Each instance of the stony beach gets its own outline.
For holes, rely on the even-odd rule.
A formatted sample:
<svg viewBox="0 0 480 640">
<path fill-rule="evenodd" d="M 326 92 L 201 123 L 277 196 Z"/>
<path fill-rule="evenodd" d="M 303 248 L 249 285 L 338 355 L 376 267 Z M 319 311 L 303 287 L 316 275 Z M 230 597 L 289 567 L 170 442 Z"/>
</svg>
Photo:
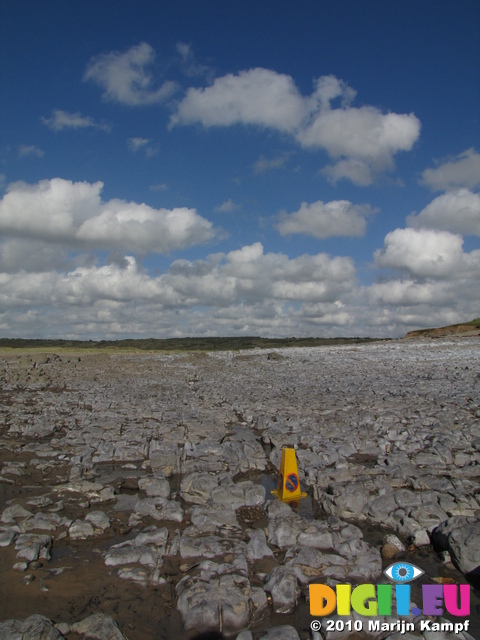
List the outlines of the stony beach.
<svg viewBox="0 0 480 640">
<path fill-rule="evenodd" d="M 421 632 L 363 631 L 363 638 L 480 639 L 480 341 L 479 337 L 377 342 L 359 345 L 209 353 L 0 353 L 0 639 L 48 640 L 63 639 L 135 640 L 192 639 L 213 629 L 238 640 L 321 638 L 311 631 L 307 584 L 311 582 L 358 584 L 388 582 L 381 571 L 398 558 L 420 567 L 426 574 L 412 586 L 412 600 L 419 597 L 421 581 L 471 583 L 471 624 L 467 633 Z M 273 498 L 283 447 L 295 447 L 301 484 L 309 496 L 294 506 Z M 350 631 L 327 631 L 324 624 L 321 632 L 326 640 L 356 636 Z"/>
</svg>

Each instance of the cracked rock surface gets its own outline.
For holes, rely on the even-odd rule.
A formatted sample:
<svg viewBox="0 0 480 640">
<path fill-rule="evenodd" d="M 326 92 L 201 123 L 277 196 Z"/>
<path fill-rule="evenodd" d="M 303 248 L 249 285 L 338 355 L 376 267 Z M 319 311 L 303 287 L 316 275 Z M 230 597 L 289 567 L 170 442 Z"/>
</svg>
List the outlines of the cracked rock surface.
<svg viewBox="0 0 480 640">
<path fill-rule="evenodd" d="M 177 638 L 193 639 L 200 632 L 221 631 L 226 638 L 311 638 L 307 588 L 310 582 L 374 583 L 385 580 L 381 571 L 398 557 L 424 568 L 426 582 L 440 575 L 456 582 L 472 582 L 472 619 L 480 630 L 478 590 L 480 567 L 480 343 L 477 338 L 418 341 L 394 341 L 356 345 L 241 352 L 158 354 L 0 354 L 0 637 L 8 639 L 93 638 L 143 640 Z M 273 498 L 283 446 L 296 448 L 301 485 L 310 495 L 298 505 L 285 504 Z"/>
</svg>

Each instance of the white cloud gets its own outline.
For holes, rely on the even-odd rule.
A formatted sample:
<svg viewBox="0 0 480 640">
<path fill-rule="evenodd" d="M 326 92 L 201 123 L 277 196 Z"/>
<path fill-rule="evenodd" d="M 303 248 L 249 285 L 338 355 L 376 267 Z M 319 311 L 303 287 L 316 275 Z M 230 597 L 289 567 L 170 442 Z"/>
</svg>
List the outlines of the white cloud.
<svg viewBox="0 0 480 640">
<path fill-rule="evenodd" d="M 289 154 L 281 154 L 269 159 L 265 158 L 263 155 L 255 162 L 253 166 L 254 172 L 257 175 L 270 171 L 278 169 L 284 169 L 288 160 Z"/>
<path fill-rule="evenodd" d="M 459 189 L 459 190 L 447 193 L 437 197 L 418 214 L 412 214 L 407 217 L 407 225 L 417 228 L 425 227 L 425 228 L 446 230 L 463 235 L 480 235 L 480 194 L 474 193 L 467 189 Z"/>
<path fill-rule="evenodd" d="M 463 266 L 441 278 L 425 277 L 423 266 L 400 277 L 366 287 L 357 287 L 354 263 L 350 258 L 331 257 L 325 254 L 307 255 L 292 258 L 280 253 L 267 253 L 259 242 L 227 253 L 212 254 L 203 260 L 175 260 L 164 274 L 151 275 L 129 254 L 120 261 L 99 265 L 86 256 L 78 258 L 78 263 L 59 268 L 45 256 L 45 263 L 37 264 L 37 272 L 19 268 L 16 272 L 0 273 L 0 331 L 2 335 L 86 337 L 111 338 L 131 336 L 146 337 L 152 335 L 152 326 L 157 337 L 168 337 L 186 335 L 242 335 L 295 336 L 310 335 L 334 336 L 343 335 L 400 336 L 411 329 L 452 323 L 478 316 L 478 275 L 480 264 L 480 250 L 463 254 Z M 36 250 L 33 241 L 15 241 L 12 251 Z M 31 246 L 20 247 L 21 242 Z"/>
<path fill-rule="evenodd" d="M 371 183 L 377 173 L 394 168 L 394 155 L 399 152 L 411 150 L 420 133 L 420 123 L 414 114 L 383 113 L 374 106 L 350 107 L 356 92 L 342 81 L 332 76 L 325 76 L 317 79 L 312 96 L 301 96 L 291 76 L 260 68 L 250 70 L 217 78 L 211 86 L 204 88 L 190 88 L 172 116 L 170 126 L 200 123 L 205 127 L 241 124 L 272 128 L 292 135 L 303 148 L 322 149 L 339 162 L 326 168 L 325 173 L 334 182 L 345 177 L 361 187 Z M 339 101 L 339 106 L 332 106 L 332 101 Z"/>
<path fill-rule="evenodd" d="M 95 128 L 110 132 L 111 128 L 109 125 L 97 123 L 90 116 L 84 116 L 79 112 L 73 113 L 69 113 L 59 109 L 54 109 L 50 118 L 46 118 L 42 117 L 42 122 L 50 128 L 56 131 L 60 131 L 66 129 L 76 129 Z"/>
<path fill-rule="evenodd" d="M 332 165 L 328 165 L 321 170 L 321 173 L 326 176 L 329 181 L 335 185 L 338 180 L 347 179 L 357 186 L 369 186 L 374 180 L 374 174 L 370 166 L 365 160 L 355 159 L 343 159 Z"/>
<path fill-rule="evenodd" d="M 138 137 L 128 138 L 128 144 L 130 148 L 133 152 L 136 152 L 150 143 L 150 139 L 142 138 Z"/>
<path fill-rule="evenodd" d="M 128 49 L 125 53 L 113 52 L 102 54 L 91 59 L 84 75 L 84 80 L 91 80 L 104 89 L 103 95 L 104 99 L 132 106 L 138 106 L 162 103 L 174 93 L 177 88 L 176 83 L 169 81 L 164 82 L 161 86 L 155 88 L 154 78 L 148 70 L 155 60 L 155 50 L 148 44 L 143 42 Z"/>
<path fill-rule="evenodd" d="M 170 335 L 182 326 L 184 334 L 240 333 L 254 329 L 261 333 L 292 333 L 301 321 L 301 305 L 308 303 L 309 324 L 323 317 L 326 325 L 342 310 L 339 298 L 352 290 L 355 282 L 355 269 L 350 258 L 332 258 L 324 254 L 302 256 L 292 259 L 283 254 L 265 253 L 260 242 L 226 254 L 220 253 L 198 261 L 176 260 L 166 273 L 153 277 L 140 268 L 133 257 L 127 256 L 122 264 L 83 265 L 66 272 L 43 271 L 38 273 L 17 272 L 0 274 L 0 301 L 4 310 L 9 310 L 10 319 L 26 312 L 44 316 L 43 327 L 54 322 L 53 317 L 65 318 L 69 314 L 68 307 L 75 306 L 75 317 L 69 316 L 72 332 L 89 325 L 97 331 L 115 332 L 117 327 L 126 332 L 141 316 L 147 336 L 151 334 L 151 327 L 162 328 Z M 292 303 L 300 304 L 300 309 L 291 307 Z"/>
<path fill-rule="evenodd" d="M 311 124 L 303 129 L 297 136 L 303 147 L 317 147 L 326 149 L 331 157 L 348 157 L 372 163 L 373 168 L 388 169 L 392 167 L 394 154 L 400 151 L 409 151 L 418 138 L 420 130 L 420 124 L 417 118 L 412 114 L 401 114 L 389 113 L 384 115 L 374 107 L 367 106 L 359 108 L 350 107 L 337 109 L 325 108 L 315 115 Z"/>
<path fill-rule="evenodd" d="M 164 253 L 213 240 L 217 232 L 210 222 L 198 215 L 195 209 L 179 208 L 171 209 L 155 209 L 147 205 L 115 199 L 104 202 L 101 198 L 102 183 L 73 182 L 56 178 L 51 180 L 44 180 L 34 185 L 19 182 L 11 184 L 0 203 L 0 229 L 4 234 L 12 237 L 41 239 L 47 242 L 62 242 L 75 246 L 94 248 L 127 249 L 139 253 Z"/>
<path fill-rule="evenodd" d="M 291 77 L 264 68 L 256 68 L 247 71 L 243 71 L 236 75 L 230 74 L 216 79 L 211 86 L 204 88 L 190 88 L 182 101 L 178 104 L 177 111 L 171 118 L 171 125 L 188 124 L 199 122 L 205 127 L 216 126 L 228 126 L 236 124 L 252 124 L 292 132 L 307 113 L 303 98 L 299 93 Z"/>
<path fill-rule="evenodd" d="M 403 335 L 408 331 L 420 328 L 440 326 L 457 323 L 478 317 L 478 271 L 480 267 L 480 251 L 466 253 L 466 261 L 472 267 L 464 271 L 456 272 L 441 280 L 432 278 L 422 279 L 412 276 L 374 284 L 358 292 L 358 305 L 354 312 L 357 324 L 362 316 L 365 320 L 365 325 L 371 327 L 366 334 Z"/>
<path fill-rule="evenodd" d="M 433 169 L 426 169 L 422 174 L 421 183 L 429 187 L 433 190 L 454 190 L 461 187 L 466 187 L 471 189 L 480 185 L 480 154 L 476 152 L 472 147 L 453 159 L 445 161 L 437 167 Z"/>
<path fill-rule="evenodd" d="M 346 200 L 326 202 L 318 201 L 311 204 L 303 202 L 299 210 L 289 214 L 284 213 L 280 215 L 280 219 L 276 226 L 281 235 L 298 234 L 304 234 L 319 238 L 324 238 L 336 236 L 348 236 L 361 237 L 365 234 L 366 226 L 366 216 L 371 215 L 375 211 L 368 205 L 355 205 Z"/>
<path fill-rule="evenodd" d="M 44 151 L 37 147 L 33 145 L 28 146 L 26 145 L 19 145 L 18 152 L 20 157 L 33 156 L 40 158 L 44 156 Z"/>
<path fill-rule="evenodd" d="M 424 278 L 450 279 L 461 273 L 465 272 L 470 266 L 468 256 L 462 249 L 463 241 L 462 237 L 445 231 L 406 228 L 408 229 L 397 229 L 387 234 L 385 238 L 385 249 L 375 251 L 375 262 L 378 267 L 404 270 L 417 277 Z"/>
<path fill-rule="evenodd" d="M 236 203 L 231 199 L 229 199 L 225 201 L 220 205 L 214 208 L 214 211 L 218 213 L 230 213 L 235 211 L 242 207 L 240 205 Z"/>
<path fill-rule="evenodd" d="M 372 304 L 376 306 L 384 304 L 407 307 L 415 307 L 419 305 L 427 305 L 430 307 L 442 307 L 450 304 L 455 303 L 455 291 L 449 282 L 439 281 L 441 282 L 432 281 L 420 282 L 410 279 L 402 279 L 373 284 L 369 289 L 369 298 Z"/>
<path fill-rule="evenodd" d="M 144 138 L 138 137 L 128 138 L 128 145 L 131 151 L 134 153 L 138 152 L 139 150 L 143 150 L 147 158 L 156 155 L 158 152 L 158 147 L 151 144 L 151 139 Z"/>
<path fill-rule="evenodd" d="M 67 251 L 55 244 L 47 244 L 41 240 L 10 238 L 0 242 L 0 272 L 14 273 L 18 271 L 34 272 L 39 271 L 46 271 L 52 269 L 64 269 L 67 259 Z"/>
</svg>

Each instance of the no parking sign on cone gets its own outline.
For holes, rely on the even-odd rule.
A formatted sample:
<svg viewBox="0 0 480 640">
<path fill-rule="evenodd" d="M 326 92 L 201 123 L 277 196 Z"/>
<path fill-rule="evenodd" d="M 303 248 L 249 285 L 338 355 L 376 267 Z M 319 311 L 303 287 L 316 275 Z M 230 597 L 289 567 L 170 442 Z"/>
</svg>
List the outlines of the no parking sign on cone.
<svg viewBox="0 0 480 640">
<path fill-rule="evenodd" d="M 272 495 L 285 502 L 297 500 L 306 497 L 307 493 L 301 492 L 297 466 L 296 454 L 294 448 L 288 448 L 284 447 L 282 450 L 282 455 L 280 468 L 277 485 L 277 489 L 271 491 Z"/>
</svg>

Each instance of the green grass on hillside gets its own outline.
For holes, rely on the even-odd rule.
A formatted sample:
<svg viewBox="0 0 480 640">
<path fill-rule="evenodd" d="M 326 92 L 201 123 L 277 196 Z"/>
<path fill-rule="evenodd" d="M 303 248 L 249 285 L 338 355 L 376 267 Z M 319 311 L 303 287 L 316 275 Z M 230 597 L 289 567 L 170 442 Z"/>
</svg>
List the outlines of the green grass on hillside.
<svg viewBox="0 0 480 640">
<path fill-rule="evenodd" d="M 210 351 L 237 350 L 259 348 L 273 348 L 354 344 L 376 341 L 376 339 L 355 337 L 351 338 L 286 338 L 282 339 L 253 337 L 207 337 L 203 338 L 188 337 L 184 338 L 158 339 L 151 338 L 145 339 L 135 339 L 88 341 L 75 340 L 4 338 L 0 338 L 0 349 L 40 349 L 85 350 L 89 352 L 112 351 L 116 352 L 141 351 Z"/>
</svg>

